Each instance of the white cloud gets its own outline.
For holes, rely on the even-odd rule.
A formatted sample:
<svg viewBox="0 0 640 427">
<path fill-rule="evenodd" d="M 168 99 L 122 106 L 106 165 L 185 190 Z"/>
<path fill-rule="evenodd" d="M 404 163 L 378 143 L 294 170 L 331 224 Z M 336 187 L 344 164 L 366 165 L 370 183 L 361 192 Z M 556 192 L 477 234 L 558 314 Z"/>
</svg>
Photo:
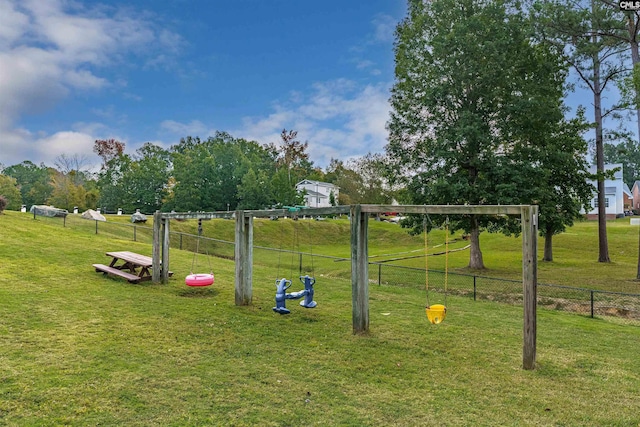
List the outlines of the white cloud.
<svg viewBox="0 0 640 427">
<path fill-rule="evenodd" d="M 14 5 L 12 3 L 5 1 L 0 1 L 0 49 L 4 49 L 9 46 L 23 34 L 24 30 L 28 23 L 29 19 L 27 15 L 15 9 Z"/>
<path fill-rule="evenodd" d="M 388 43 L 393 41 L 395 36 L 395 29 L 398 23 L 396 19 L 388 15 L 383 14 L 379 14 L 373 19 L 372 23 L 374 26 L 374 42 Z"/>
<path fill-rule="evenodd" d="M 176 135 L 183 137 L 186 136 L 194 136 L 207 137 L 210 132 L 208 127 L 203 123 L 197 120 L 193 120 L 188 123 L 182 123 L 172 120 L 164 120 L 160 125 L 161 130 Z"/>
<path fill-rule="evenodd" d="M 6 166 L 18 163 L 28 159 L 37 164 L 44 163 L 49 166 L 53 166 L 55 158 L 63 154 L 85 156 L 90 161 L 88 167 L 94 168 L 99 164 L 99 160 L 93 152 L 93 146 L 95 139 L 91 134 L 73 131 L 64 131 L 42 137 L 35 135 L 24 129 L 13 129 L 3 132 L 2 151 L 0 157 L 0 162 Z M 25 147 L 24 141 L 30 141 Z"/>
<path fill-rule="evenodd" d="M 356 68 L 359 69 L 366 69 L 371 67 L 376 64 L 372 61 L 370 60 L 358 60 L 356 64 Z"/>
<path fill-rule="evenodd" d="M 123 124 L 127 122 L 128 118 L 127 114 L 122 112 L 115 105 L 111 104 L 109 105 L 105 105 L 104 108 L 91 108 L 91 113 L 103 119 L 112 123 Z"/>
<path fill-rule="evenodd" d="M 351 55 L 350 62 L 354 64 L 356 69 L 368 72 L 369 75 L 377 77 L 382 74 L 379 64 L 370 59 L 368 55 L 371 51 L 383 49 L 385 50 L 390 49 L 395 38 L 395 30 L 398 20 L 389 15 L 383 14 L 377 14 L 370 22 L 372 26 L 372 30 L 363 41 L 350 47 Z"/>
<path fill-rule="evenodd" d="M 79 89 L 99 89 L 107 85 L 107 80 L 99 77 L 86 70 L 71 70 L 66 73 L 64 81 L 68 83 L 69 85 Z"/>
<path fill-rule="evenodd" d="M 0 162 L 9 165 L 28 159 L 38 159 L 49 164 L 60 154 L 87 154 L 85 142 L 90 140 L 89 153 L 95 137 L 81 132 L 61 131 L 44 137 L 36 136 L 31 130 L 16 128 L 16 122 L 25 115 L 37 114 L 53 107 L 72 93 L 97 91 L 110 86 L 127 86 L 121 77 L 113 83 L 100 73 L 108 68 L 121 64 L 129 54 L 157 57 L 158 52 L 176 52 L 182 42 L 180 37 L 133 13 L 122 13 L 117 9 L 96 4 L 93 8 L 88 8 L 77 2 L 57 0 L 0 0 Z"/>
<path fill-rule="evenodd" d="M 32 140 L 34 137 L 28 130 L 20 128 L 7 129 L 9 130 L 2 131 L 2 141 L 0 142 L 3 150 L 0 150 L 0 164 L 8 166 L 29 158 L 36 158 L 32 156 L 34 146 L 32 144 L 25 146 L 24 141 L 27 140 Z"/>
<path fill-rule="evenodd" d="M 92 122 L 88 123 L 84 122 L 77 122 L 72 125 L 72 129 L 73 131 L 90 135 L 103 135 L 108 134 L 108 128 L 104 124 L 96 122 Z"/>
<path fill-rule="evenodd" d="M 64 73 L 59 65 L 55 64 L 51 54 L 43 50 L 26 47 L 20 47 L 7 52 L 0 52 L 0 71 L 2 78 L 0 78 L 0 116 L 7 118 L 14 119 L 26 111 L 33 111 L 37 112 L 50 107 L 54 102 L 67 94 L 69 89 L 64 83 Z"/>
<path fill-rule="evenodd" d="M 242 128 L 231 132 L 234 136 L 255 140 L 261 143 L 279 142 L 281 129 L 296 130 L 301 141 L 309 143 L 308 153 L 315 164 L 322 167 L 327 166 L 331 158 L 338 158 L 344 160 L 362 156 L 370 152 L 381 152 L 387 140 L 386 122 L 389 116 L 390 107 L 388 102 L 389 94 L 388 85 L 376 85 L 358 86 L 355 82 L 343 79 L 315 84 L 306 97 L 297 92 L 295 100 L 286 105 L 276 105 L 274 112 L 264 117 L 244 117 Z"/>
<path fill-rule="evenodd" d="M 64 131 L 42 138 L 34 140 L 34 146 L 38 153 L 40 158 L 54 158 L 62 154 L 75 154 L 95 160 L 96 156 L 93 152 L 93 148 L 95 140 L 92 135 L 86 133 L 71 131 Z"/>
<path fill-rule="evenodd" d="M 184 46 L 185 42 L 183 38 L 179 35 L 165 29 L 161 29 L 159 33 L 158 37 L 160 44 L 164 46 L 167 50 L 174 54 L 179 52 Z"/>
<path fill-rule="evenodd" d="M 122 95 L 124 99 L 127 99 L 139 102 L 143 100 L 144 99 L 140 96 L 133 93 L 127 92 L 123 92 Z"/>
</svg>

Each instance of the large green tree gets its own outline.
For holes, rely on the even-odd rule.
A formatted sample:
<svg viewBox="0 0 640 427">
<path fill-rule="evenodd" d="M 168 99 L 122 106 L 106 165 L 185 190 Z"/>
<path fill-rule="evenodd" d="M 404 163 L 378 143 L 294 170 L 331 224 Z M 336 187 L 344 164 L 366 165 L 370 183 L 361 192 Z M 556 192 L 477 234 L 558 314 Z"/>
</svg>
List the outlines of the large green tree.
<svg viewBox="0 0 640 427">
<path fill-rule="evenodd" d="M 292 184 L 289 177 L 289 171 L 284 168 L 279 168 L 271 178 L 270 187 L 272 191 L 273 201 L 273 205 L 282 206 L 290 206 L 301 205 L 304 201 L 304 194 L 296 190 L 295 183 Z"/>
<path fill-rule="evenodd" d="M 538 183 L 533 186 L 534 194 L 530 197 L 531 203 L 539 204 L 539 226 L 540 234 L 544 239 L 543 261 L 553 261 L 552 241 L 554 236 L 565 231 L 567 227 L 572 226 L 575 222 L 583 219 L 583 210 L 588 212 L 595 188 L 588 182 L 591 177 L 588 171 L 588 165 L 586 160 L 587 142 L 582 136 L 588 126 L 580 110 L 576 118 L 569 120 L 560 120 L 548 123 L 547 131 L 538 135 L 542 140 L 542 144 L 538 145 L 539 150 L 532 163 L 535 176 L 532 182 Z"/>
<path fill-rule="evenodd" d="M 241 183 L 238 188 L 239 209 L 264 209 L 269 208 L 273 201 L 271 186 L 269 179 L 264 171 L 257 173 L 252 169 L 250 169 L 242 178 Z"/>
<path fill-rule="evenodd" d="M 55 170 L 42 164 L 38 166 L 30 161 L 25 161 L 5 168 L 4 174 L 15 178 L 21 193 L 22 201 L 28 208 L 32 205 L 45 204 L 48 200 L 53 191 L 52 178 L 55 174 Z"/>
<path fill-rule="evenodd" d="M 563 53 L 565 60 L 574 68 L 582 86 L 593 94 L 593 119 L 595 135 L 595 161 L 597 169 L 597 187 L 598 209 L 599 262 L 610 262 L 606 224 L 604 140 L 604 121 L 609 116 L 613 116 L 622 106 L 620 102 L 606 103 L 606 94 L 615 87 L 615 83 L 624 77 L 628 70 L 624 60 L 629 45 L 625 38 L 630 36 L 627 18 L 618 7 L 596 0 L 583 1 L 569 0 L 540 0 L 534 4 L 535 20 L 538 24 L 538 35 L 546 41 L 556 44 Z"/>
<path fill-rule="evenodd" d="M 88 162 L 87 156 L 76 154 L 72 155 L 62 154 L 54 159 L 54 164 L 58 172 L 68 176 L 75 185 L 83 185 L 92 178 L 92 174 L 86 166 Z"/>
<path fill-rule="evenodd" d="M 103 161 L 102 168 L 105 168 L 110 161 L 124 154 L 125 144 L 121 142 L 114 139 L 109 139 L 105 140 L 95 140 L 93 150 Z"/>
<path fill-rule="evenodd" d="M 123 198 L 121 206 L 126 212 L 134 212 L 137 208 L 146 213 L 151 213 L 161 209 L 168 194 L 170 171 L 170 152 L 157 145 L 150 143 L 146 143 L 137 150 L 128 169 L 123 172 L 121 187 L 123 191 Z"/>
<path fill-rule="evenodd" d="M 51 183 L 53 190 L 48 200 L 48 204 L 71 211 L 75 206 L 82 210 L 95 207 L 95 198 L 91 190 L 95 188 L 96 183 L 92 174 L 86 167 L 87 160 L 86 156 L 76 154 L 72 155 L 63 154 L 56 157 L 54 163 L 56 167 L 56 171 L 51 178 Z"/>
<path fill-rule="evenodd" d="M 67 174 L 58 171 L 52 179 L 52 184 L 54 188 L 52 193 L 48 200 L 48 204 L 52 205 L 59 208 L 71 211 L 76 206 L 82 210 L 86 208 L 86 190 L 82 184 L 76 184 L 77 176 L 73 171 Z"/>
<path fill-rule="evenodd" d="M 116 150 L 112 156 L 108 156 L 99 174 L 100 200 L 99 205 L 109 212 L 115 212 L 119 207 L 129 214 L 137 209 L 144 213 L 152 213 L 163 208 L 170 194 L 171 172 L 171 155 L 169 151 L 157 145 L 150 143 L 144 143 L 132 156 Z"/>
<path fill-rule="evenodd" d="M 357 198 L 359 194 L 359 178 L 356 172 L 345 165 L 344 161 L 332 158 L 325 172 L 325 180 L 338 186 L 340 190 L 338 197 L 337 204 L 344 205 L 348 205 L 356 203 Z"/>
<path fill-rule="evenodd" d="M 414 204 L 514 204 L 530 202 L 537 194 L 531 187 L 544 184 L 534 168 L 540 161 L 539 156 L 546 141 L 538 135 L 551 132 L 547 123 L 563 121 L 562 99 L 565 70 L 556 53 L 543 44 L 534 44 L 531 40 L 531 25 L 516 3 L 497 0 L 409 0 L 408 15 L 397 28 L 395 49 L 396 63 L 396 82 L 392 90 L 392 112 L 388 127 L 390 133 L 387 151 L 392 179 L 407 186 L 407 195 Z M 479 236 L 484 227 L 502 227 L 505 223 L 500 217 L 451 217 L 450 230 L 462 229 L 471 235 L 470 268 L 484 268 Z M 445 220 L 433 217 L 434 222 Z"/>
<path fill-rule="evenodd" d="M 608 8 L 614 15 L 621 16 L 624 12 L 624 26 L 627 31 L 621 31 L 617 21 L 615 27 L 608 30 L 601 31 L 600 35 L 608 38 L 612 38 L 615 43 L 619 41 L 627 45 L 630 54 L 631 66 L 628 74 L 622 81 L 618 81 L 618 85 L 622 99 L 621 105 L 635 112 L 636 124 L 635 135 L 636 145 L 640 140 L 640 11 L 636 10 L 631 10 L 622 12 L 618 1 L 604 0 L 599 0 L 603 8 Z"/>
<path fill-rule="evenodd" d="M 19 210 L 22 204 L 22 199 L 20 191 L 18 188 L 17 181 L 15 178 L 5 175 L 0 174 L 0 196 L 5 198 L 7 204 L 5 209 L 14 210 Z"/>
<path fill-rule="evenodd" d="M 309 159 L 309 154 L 307 153 L 308 143 L 302 143 L 297 138 L 297 131 L 284 129 L 281 133 L 281 141 L 278 150 L 277 165 L 278 169 L 284 168 L 287 171 L 288 183 L 293 186 L 304 179 L 311 179 L 309 175 L 313 172 L 313 163 Z"/>
<path fill-rule="evenodd" d="M 616 144 L 609 143 L 605 143 L 603 147 L 603 154 L 605 163 L 619 163 L 623 165 L 623 180 L 631 189 L 636 180 L 640 179 L 640 148 L 637 142 L 630 137 L 624 134 L 622 141 Z"/>
<path fill-rule="evenodd" d="M 117 155 L 109 158 L 103 165 L 98 175 L 99 200 L 98 205 L 107 212 L 114 212 L 125 204 L 127 199 L 126 191 L 124 185 L 124 176 L 130 171 L 132 160 L 128 154 L 120 153 Z M 90 209 L 94 206 L 88 206 Z"/>
<path fill-rule="evenodd" d="M 241 186 L 244 176 L 252 169 L 258 180 L 271 179 L 275 166 L 276 151 L 270 146 L 262 146 L 255 142 L 234 138 L 226 132 L 217 132 L 215 136 L 203 141 L 196 137 L 188 137 L 181 139 L 180 143 L 172 148 L 171 157 L 175 182 L 172 191 L 170 201 L 164 207 L 182 211 L 204 210 L 208 211 L 236 209 L 241 199 L 238 190 Z M 246 198 L 249 194 L 243 194 L 242 198 Z"/>
<path fill-rule="evenodd" d="M 347 205 L 356 203 L 389 204 L 393 201 L 393 194 L 388 185 L 384 176 L 385 168 L 385 163 L 382 155 L 370 153 L 364 156 L 350 160 L 346 163 L 337 159 L 332 159 L 326 169 L 325 180 L 339 186 L 339 190 L 338 201 L 334 198 L 335 204 L 343 204 Z"/>
</svg>

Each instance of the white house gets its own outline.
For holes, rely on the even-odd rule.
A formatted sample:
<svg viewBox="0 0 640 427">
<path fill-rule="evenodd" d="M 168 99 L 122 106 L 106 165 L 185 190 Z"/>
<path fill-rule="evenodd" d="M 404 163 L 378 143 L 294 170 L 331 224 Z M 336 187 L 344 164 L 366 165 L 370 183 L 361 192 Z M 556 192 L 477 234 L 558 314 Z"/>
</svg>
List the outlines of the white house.
<svg viewBox="0 0 640 427">
<path fill-rule="evenodd" d="M 605 191 L 606 215 L 608 219 L 612 219 L 619 215 L 624 215 L 625 207 L 625 200 L 631 198 L 632 194 L 627 185 L 623 180 L 623 164 L 605 164 L 605 171 L 610 171 L 617 168 L 612 179 L 606 179 L 604 183 Z M 592 209 L 587 213 L 587 217 L 591 219 L 596 219 L 598 214 L 598 205 L 597 192 L 594 191 L 593 197 L 591 201 L 591 205 Z M 589 170 L 589 173 L 594 174 L 598 171 L 594 164 Z M 594 179 L 588 182 L 597 188 L 597 183 Z"/>
<path fill-rule="evenodd" d="M 339 188 L 331 183 L 309 180 L 306 179 L 296 184 L 296 190 L 305 193 L 304 198 L 305 206 L 312 207 L 331 207 L 331 195 L 333 192 L 333 199 L 336 206 L 338 202 Z"/>
</svg>

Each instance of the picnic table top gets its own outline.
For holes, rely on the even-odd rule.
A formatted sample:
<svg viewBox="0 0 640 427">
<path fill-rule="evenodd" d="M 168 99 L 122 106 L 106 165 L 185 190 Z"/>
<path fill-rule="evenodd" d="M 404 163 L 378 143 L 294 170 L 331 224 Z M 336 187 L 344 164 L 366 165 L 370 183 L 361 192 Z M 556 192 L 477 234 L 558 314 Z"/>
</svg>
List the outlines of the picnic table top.
<svg viewBox="0 0 640 427">
<path fill-rule="evenodd" d="M 152 258 L 147 256 L 128 251 L 117 251 L 113 252 L 108 252 L 105 254 L 114 258 L 119 259 L 124 261 L 138 266 L 147 267 L 152 267 Z"/>
</svg>

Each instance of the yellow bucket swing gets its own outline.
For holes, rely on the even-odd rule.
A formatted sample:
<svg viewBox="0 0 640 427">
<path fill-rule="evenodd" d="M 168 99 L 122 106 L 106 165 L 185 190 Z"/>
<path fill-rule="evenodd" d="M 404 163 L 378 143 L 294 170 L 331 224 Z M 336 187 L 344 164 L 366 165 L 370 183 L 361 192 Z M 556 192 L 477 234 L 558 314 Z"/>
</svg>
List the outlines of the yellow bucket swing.
<svg viewBox="0 0 640 427">
<path fill-rule="evenodd" d="M 447 311 L 446 305 L 448 276 L 448 262 L 449 244 L 448 235 L 449 231 L 448 226 L 448 216 L 445 222 L 445 265 L 444 288 L 444 304 L 435 304 L 431 305 L 429 301 L 429 282 L 428 259 L 428 230 L 426 222 L 426 217 L 423 221 L 424 227 L 425 273 L 426 305 L 425 309 L 427 317 L 431 324 L 439 324 L 445 319 Z"/>
</svg>

